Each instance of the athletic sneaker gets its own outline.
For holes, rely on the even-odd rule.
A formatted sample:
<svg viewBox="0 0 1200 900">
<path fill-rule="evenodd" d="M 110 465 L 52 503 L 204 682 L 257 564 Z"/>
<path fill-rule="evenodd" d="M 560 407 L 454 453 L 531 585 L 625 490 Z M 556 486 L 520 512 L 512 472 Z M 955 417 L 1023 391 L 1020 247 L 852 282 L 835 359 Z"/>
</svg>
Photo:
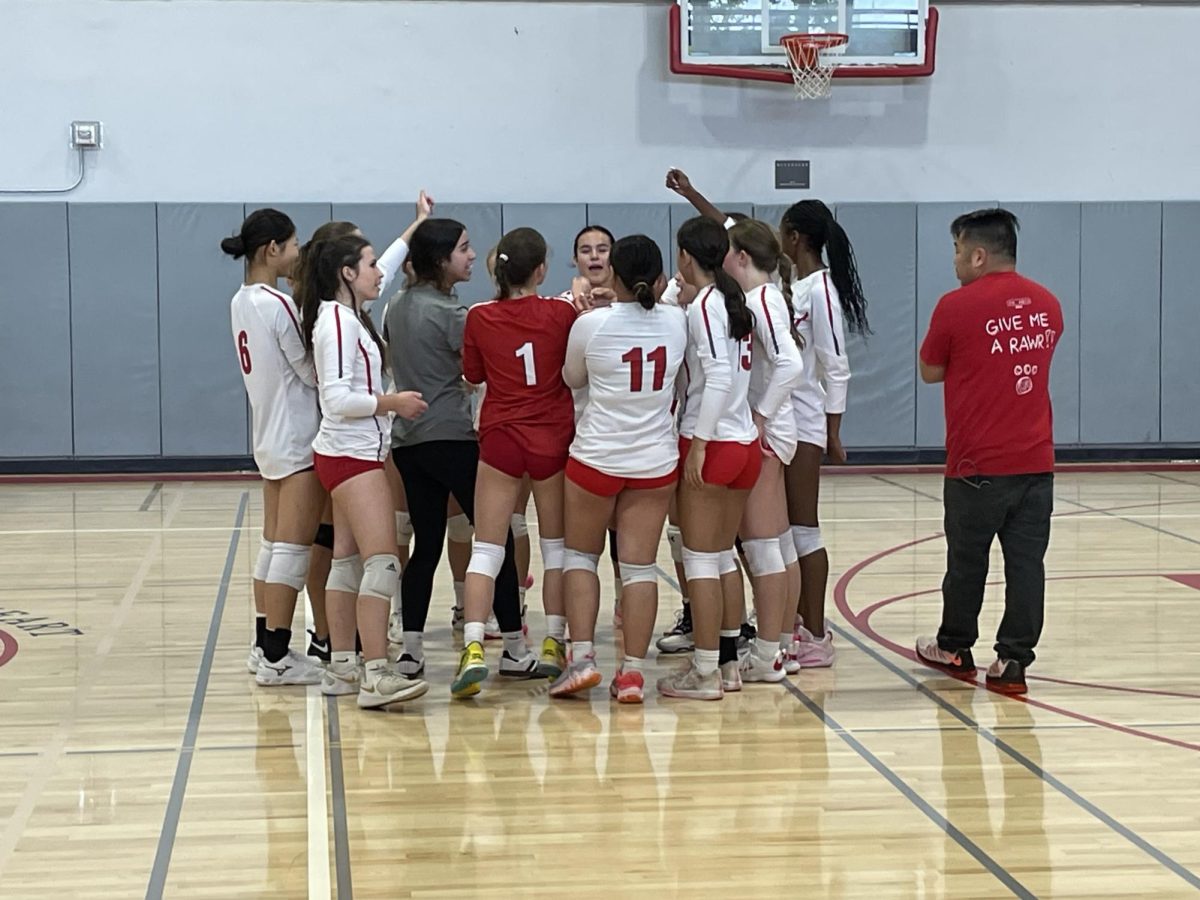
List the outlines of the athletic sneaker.
<svg viewBox="0 0 1200 900">
<path fill-rule="evenodd" d="M 777 683 L 783 680 L 786 676 L 783 665 L 782 654 L 777 652 L 771 660 L 764 660 L 755 652 L 751 651 L 739 659 L 739 670 L 743 683 Z"/>
<path fill-rule="evenodd" d="M 461 698 L 476 695 L 480 690 L 480 683 L 487 678 L 488 672 L 483 646 L 479 642 L 473 641 L 466 645 L 461 653 L 457 672 L 451 686 L 452 697 Z"/>
<path fill-rule="evenodd" d="M 465 613 L 463 608 L 453 606 L 451 624 L 452 632 L 456 634 L 462 634 L 464 630 L 465 620 Z"/>
<path fill-rule="evenodd" d="M 691 652 L 694 648 L 693 627 L 690 611 L 690 607 L 685 607 L 676 613 L 675 624 L 656 642 L 656 646 L 660 653 L 671 654 Z"/>
<path fill-rule="evenodd" d="M 722 689 L 726 693 L 742 691 L 742 680 L 738 661 L 735 660 L 724 663 L 719 667 Z"/>
<path fill-rule="evenodd" d="M 640 704 L 644 702 L 644 679 L 641 671 L 629 671 L 619 670 L 610 684 L 610 695 L 622 704 Z"/>
<path fill-rule="evenodd" d="M 547 636 L 542 642 L 539 666 L 539 675 L 552 680 L 558 678 L 563 672 L 567 665 L 565 642 L 559 640 L 551 636 Z"/>
<path fill-rule="evenodd" d="M 988 688 L 1009 695 L 1023 694 L 1027 692 L 1024 667 L 1014 660 L 1007 660 L 999 658 L 988 667 L 986 675 L 986 684 Z"/>
<path fill-rule="evenodd" d="M 921 636 L 916 640 L 916 652 L 920 661 L 930 666 L 947 672 L 958 677 L 974 677 L 976 670 L 971 650 L 948 651 L 941 649 L 935 636 Z"/>
<path fill-rule="evenodd" d="M 702 675 L 693 663 L 657 681 L 657 690 L 665 696 L 685 699 L 706 700 L 721 700 L 723 695 L 722 679 L 719 670 L 706 675 Z"/>
<path fill-rule="evenodd" d="M 426 663 L 424 655 L 418 658 L 406 652 L 401 654 L 396 663 L 396 669 L 402 676 L 411 680 L 421 679 L 425 672 L 425 667 Z"/>
<path fill-rule="evenodd" d="M 820 668 L 832 666 L 835 659 L 835 650 L 833 646 L 833 633 L 827 630 L 823 638 L 818 639 L 810 635 L 810 640 L 800 640 L 794 644 L 796 661 L 801 668 Z"/>
<path fill-rule="evenodd" d="M 359 708 L 369 709 L 380 708 L 418 698 L 428 691 L 428 684 L 422 680 L 411 680 L 388 668 L 383 668 L 368 672 L 360 685 L 357 701 Z"/>
<path fill-rule="evenodd" d="M 528 650 L 520 657 L 515 657 L 506 650 L 502 653 L 499 668 L 499 675 L 507 677 L 521 679 L 530 679 L 539 677 L 539 663 L 538 656 Z"/>
<path fill-rule="evenodd" d="M 256 645 L 252 645 L 246 660 L 246 668 L 250 674 L 257 674 L 260 661 L 263 659 L 263 652 L 261 648 Z"/>
<path fill-rule="evenodd" d="M 286 655 L 276 662 L 272 663 L 265 656 L 261 659 L 255 679 L 257 684 L 263 686 L 305 685 L 321 683 L 323 671 L 320 665 L 290 648 Z"/>
<path fill-rule="evenodd" d="M 502 638 L 502 634 L 494 613 L 490 615 L 485 624 L 485 640 L 498 640 Z"/>
<path fill-rule="evenodd" d="M 310 642 L 307 651 L 307 656 L 316 659 L 323 665 L 328 665 L 331 659 L 331 648 L 330 639 L 328 636 L 322 641 L 318 641 L 314 630 L 309 630 Z"/>
<path fill-rule="evenodd" d="M 390 612 L 389 619 L 387 637 L 388 642 L 394 644 L 403 644 L 403 626 L 402 615 L 400 611 Z"/>
<path fill-rule="evenodd" d="M 552 698 L 561 698 L 594 688 L 602 682 L 602 675 L 596 667 L 594 655 L 589 655 L 579 660 L 572 662 L 550 686 L 549 693 Z"/>
<path fill-rule="evenodd" d="M 359 692 L 360 678 L 359 668 L 356 661 L 352 660 L 344 663 L 332 662 L 324 671 L 321 683 L 321 691 L 323 695 L 334 696 L 346 695 Z"/>
<path fill-rule="evenodd" d="M 757 630 L 752 618 L 751 622 L 743 623 L 740 627 L 740 632 L 737 640 L 738 646 L 739 654 L 744 650 L 748 649 L 757 636 Z"/>
</svg>

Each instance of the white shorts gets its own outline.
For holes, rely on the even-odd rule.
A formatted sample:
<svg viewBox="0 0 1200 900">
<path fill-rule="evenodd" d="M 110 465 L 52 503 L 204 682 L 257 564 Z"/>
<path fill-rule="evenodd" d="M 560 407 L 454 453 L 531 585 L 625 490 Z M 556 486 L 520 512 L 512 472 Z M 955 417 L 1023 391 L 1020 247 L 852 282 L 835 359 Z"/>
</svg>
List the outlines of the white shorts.
<svg viewBox="0 0 1200 900">
<path fill-rule="evenodd" d="M 275 441 L 270 448 L 256 448 L 254 454 L 255 462 L 262 477 L 267 480 L 280 480 L 294 474 L 312 469 L 314 464 L 311 440 Z"/>
<path fill-rule="evenodd" d="M 792 403 L 797 441 L 817 446 L 823 449 L 827 447 L 827 418 L 823 406 L 816 405 L 806 398 L 800 398 L 793 394 Z"/>
</svg>

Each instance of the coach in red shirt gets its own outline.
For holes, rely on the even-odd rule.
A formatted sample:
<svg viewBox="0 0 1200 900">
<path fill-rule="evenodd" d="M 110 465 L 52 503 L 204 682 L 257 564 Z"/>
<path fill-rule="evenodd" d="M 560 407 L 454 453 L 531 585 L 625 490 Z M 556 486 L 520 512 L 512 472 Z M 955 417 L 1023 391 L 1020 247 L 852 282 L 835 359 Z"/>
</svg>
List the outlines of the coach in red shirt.
<svg viewBox="0 0 1200 900">
<path fill-rule="evenodd" d="M 1049 379 L 1052 354 L 1064 328 L 1059 302 L 1046 288 L 1016 273 L 1017 218 L 1004 209 L 986 209 L 964 215 L 952 222 L 955 272 L 962 287 L 940 298 L 920 351 L 920 374 L 925 383 L 944 383 L 947 458 L 944 487 L 944 525 L 948 551 L 943 587 L 943 617 L 937 636 L 918 638 L 916 651 L 923 662 L 958 675 L 975 676 L 972 648 L 978 637 L 978 626 L 993 539 L 999 535 L 1005 567 L 1005 611 L 994 646 L 999 658 L 987 669 L 987 686 L 1008 693 L 1025 693 L 1025 670 L 1034 660 L 1044 615 L 1044 556 L 1048 544 L 1053 503 L 1054 451 Z"/>
</svg>

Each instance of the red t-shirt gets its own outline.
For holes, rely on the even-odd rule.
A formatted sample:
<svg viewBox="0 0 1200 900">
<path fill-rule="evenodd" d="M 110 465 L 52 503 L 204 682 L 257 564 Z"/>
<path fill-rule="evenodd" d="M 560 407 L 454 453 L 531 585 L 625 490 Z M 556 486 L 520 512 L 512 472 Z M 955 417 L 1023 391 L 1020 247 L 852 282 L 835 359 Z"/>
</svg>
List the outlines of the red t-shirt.
<svg viewBox="0 0 1200 900">
<path fill-rule="evenodd" d="M 473 384 L 487 383 L 478 426 L 481 439 L 494 428 L 504 428 L 532 453 L 549 456 L 565 454 L 574 436 L 574 406 L 571 392 L 562 378 L 568 337 L 577 315 L 572 302 L 533 295 L 526 297 L 477 303 L 468 310 L 463 339 L 463 375 Z"/>
<path fill-rule="evenodd" d="M 1042 286 L 1014 272 L 990 273 L 939 299 L 919 355 L 926 364 L 945 367 L 944 398 L 946 426 L 946 476 L 1029 474 L 1054 471 L 1054 449 L 1049 379 L 1053 351 L 1064 330 L 1059 300 Z"/>
</svg>

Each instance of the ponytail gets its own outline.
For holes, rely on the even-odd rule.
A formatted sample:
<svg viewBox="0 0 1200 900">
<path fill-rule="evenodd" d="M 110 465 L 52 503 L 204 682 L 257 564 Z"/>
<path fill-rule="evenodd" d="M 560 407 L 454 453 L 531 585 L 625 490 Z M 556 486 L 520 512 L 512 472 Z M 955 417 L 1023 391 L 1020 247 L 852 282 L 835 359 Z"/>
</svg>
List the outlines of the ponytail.
<svg viewBox="0 0 1200 900">
<path fill-rule="evenodd" d="M 653 286 L 664 274 L 662 253 L 657 244 L 647 236 L 638 234 L 621 238 L 612 247 L 610 261 L 615 276 L 630 292 L 643 309 L 652 310 L 658 302 Z"/>
<path fill-rule="evenodd" d="M 867 303 L 861 283 L 852 245 L 845 231 L 825 204 L 818 200 L 805 200 L 792 205 L 784 214 L 782 221 L 782 231 L 804 235 L 812 252 L 820 255 L 823 249 L 828 261 L 831 279 L 838 293 L 844 317 L 851 332 L 866 335 L 871 333 L 867 316 Z"/>
<path fill-rule="evenodd" d="M 534 229 L 523 227 L 509 232 L 502 237 L 496 249 L 496 258 L 494 266 L 494 279 L 497 284 L 497 300 L 508 299 L 513 290 L 529 283 L 538 268 L 546 262 L 547 246 L 544 237 Z"/>
<path fill-rule="evenodd" d="M 321 301 L 336 298 L 338 287 L 344 285 L 340 271 L 344 267 L 358 268 L 362 250 L 371 245 L 363 236 L 351 233 L 332 239 L 314 239 L 303 247 L 297 269 L 296 299 L 301 311 L 301 328 L 304 344 L 310 355 L 313 350 L 313 335 Z M 353 308 L 358 319 L 379 349 L 382 357 L 386 360 L 384 344 L 369 316 L 355 301 Z"/>
<path fill-rule="evenodd" d="M 752 333 L 754 326 L 754 315 L 747 305 L 745 295 L 740 286 L 723 268 L 724 260 L 729 251 L 730 239 L 724 226 L 704 217 L 695 217 L 687 221 L 681 226 L 677 238 L 678 246 L 690 255 L 703 272 L 712 276 L 716 287 L 724 296 L 731 337 L 740 341 Z"/>
</svg>

